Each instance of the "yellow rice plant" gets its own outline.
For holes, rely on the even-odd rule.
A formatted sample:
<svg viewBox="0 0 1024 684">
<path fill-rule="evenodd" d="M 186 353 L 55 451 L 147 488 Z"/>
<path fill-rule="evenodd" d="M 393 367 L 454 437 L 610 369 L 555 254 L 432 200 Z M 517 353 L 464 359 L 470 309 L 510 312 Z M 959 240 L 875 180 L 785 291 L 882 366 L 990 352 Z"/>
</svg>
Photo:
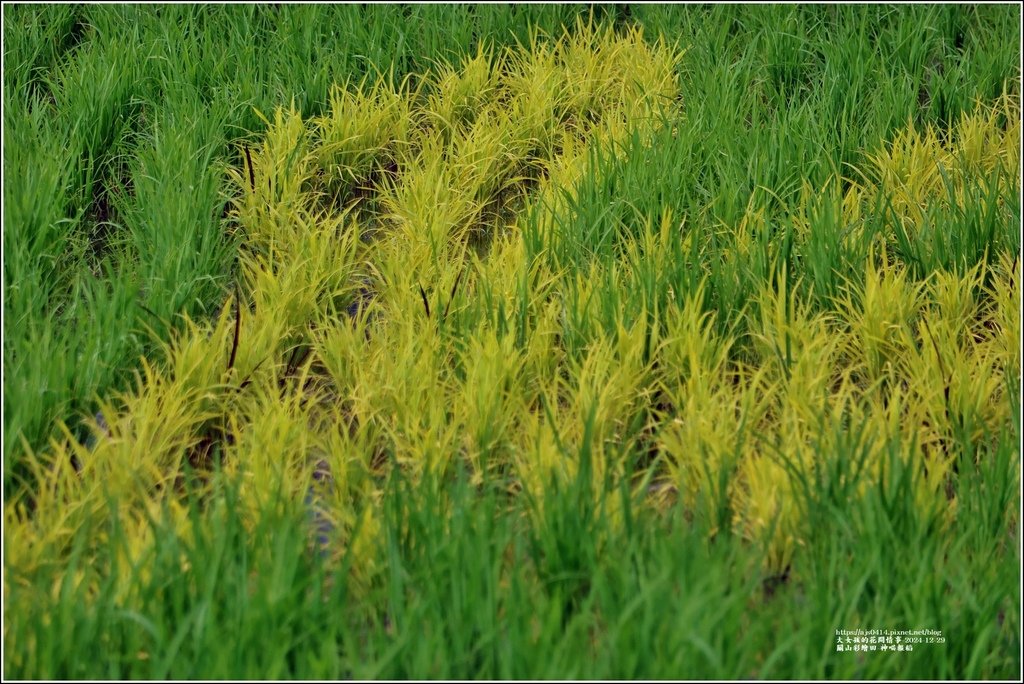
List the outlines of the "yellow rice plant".
<svg viewBox="0 0 1024 684">
<path fill-rule="evenodd" d="M 354 87 L 336 86 L 331 90 L 328 112 L 312 121 L 313 136 L 316 141 L 312 164 L 322 176 L 320 182 L 330 190 L 331 199 L 341 198 L 359 183 L 366 182 L 373 171 L 393 162 L 399 151 L 410 144 L 414 124 L 410 112 L 414 96 L 406 81 L 397 87 L 382 79 L 372 85 L 365 79 Z"/>
<path fill-rule="evenodd" d="M 840 317 L 848 327 L 850 338 L 850 350 L 854 357 L 852 362 L 866 383 L 878 382 L 892 373 L 894 361 L 910 346 L 912 335 L 912 320 L 920 307 L 922 286 L 911 281 L 908 271 L 900 265 L 885 263 L 885 257 L 880 266 L 872 259 L 867 263 L 863 285 L 848 285 L 837 303 Z"/>
<path fill-rule="evenodd" d="M 990 349 L 993 355 L 993 362 L 998 364 L 1003 369 L 1010 381 L 1019 383 L 1021 372 L 1021 270 L 1020 255 L 1006 253 L 1001 255 L 992 273 L 993 277 L 991 284 L 984 291 L 985 297 L 993 303 L 988 313 L 990 326 L 993 332 L 990 342 Z"/>
<path fill-rule="evenodd" d="M 995 104 L 990 106 L 978 103 L 973 112 L 965 112 L 944 131 L 928 125 L 922 132 L 911 122 L 885 147 L 867 155 L 867 163 L 862 170 L 867 192 L 884 187 L 894 213 L 902 221 L 904 230 L 913 236 L 923 220 L 925 210 L 930 204 L 937 203 L 962 207 L 970 200 L 966 194 L 966 181 L 972 178 L 986 178 L 996 170 L 1007 172 L 1000 178 L 1000 190 L 1013 190 L 1007 186 L 1015 176 L 1020 163 L 1021 118 L 1018 103 L 1006 93 Z"/>
</svg>

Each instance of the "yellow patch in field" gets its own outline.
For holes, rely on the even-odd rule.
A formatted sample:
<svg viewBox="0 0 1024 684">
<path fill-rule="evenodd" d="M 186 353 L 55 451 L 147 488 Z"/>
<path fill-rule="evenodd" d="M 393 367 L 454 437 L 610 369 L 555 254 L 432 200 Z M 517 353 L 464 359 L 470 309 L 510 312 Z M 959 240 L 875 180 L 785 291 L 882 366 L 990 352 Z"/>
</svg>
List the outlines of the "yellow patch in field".
<svg viewBox="0 0 1024 684">
<path fill-rule="evenodd" d="M 911 123 L 897 134 L 890 143 L 868 156 L 868 163 L 862 168 L 864 183 L 859 192 L 865 199 L 880 190 L 884 191 L 893 215 L 898 218 L 911 236 L 916 235 L 931 204 L 963 207 L 973 199 L 968 195 L 969 182 L 987 179 L 998 173 L 997 187 L 1001 191 L 1007 191 L 1020 181 L 1016 176 L 1020 161 L 1021 119 L 1019 105 L 1008 95 L 1004 95 L 992 106 L 977 105 L 973 112 L 964 113 L 944 131 L 928 125 L 922 132 Z M 855 185 L 851 192 L 858 193 Z"/>
<path fill-rule="evenodd" d="M 622 345 L 594 350 L 569 381 L 560 381 L 559 306 L 552 287 L 561 276 L 542 264 L 527 264 L 516 221 L 528 205 L 548 201 L 553 212 L 583 175 L 590 145 L 609 147 L 635 131 L 646 137 L 677 104 L 676 53 L 660 43 L 646 44 L 639 29 L 619 34 L 582 23 L 556 41 L 535 38 L 528 49 L 477 53 L 457 65 L 441 65 L 415 88 L 383 79 L 336 87 L 323 114 L 306 121 L 290 107 L 263 119 L 267 129 L 260 142 L 239 146 L 240 167 L 227 171 L 236 193 L 233 218 L 241 245 L 238 288 L 215 321 L 188 324 L 163 350 L 164 363 L 145 363 L 136 387 L 103 407 L 108 430 L 98 429 L 96 447 L 88 449 L 69 437 L 36 460 L 67 465 L 73 455 L 84 465 L 81 475 L 57 467 L 32 517 L 6 511 L 11 529 L 8 559 L 29 568 L 51 553 L 64 553 L 75 534 L 104 525 L 109 494 L 129 521 L 133 558 L 147 545 L 143 511 L 180 497 L 179 484 L 187 463 L 204 477 L 217 462 L 239 482 L 239 512 L 248 526 L 284 497 L 301 501 L 318 469 L 330 471 L 315 504 L 331 525 L 335 555 L 350 545 L 363 580 L 371 579 L 381 516 L 355 503 L 378 501 L 380 476 L 394 463 L 406 468 L 443 470 L 463 458 L 480 478 L 488 471 L 510 470 L 524 486 L 538 485 L 565 462 L 558 440 L 579 440 L 579 420 L 596 403 L 595 461 L 599 462 L 621 428 L 615 411 L 643 398 L 636 369 L 640 330 L 623 330 Z M 454 339 L 448 329 L 485 297 L 479 324 L 464 340 Z M 546 419 L 540 398 L 549 400 L 557 425 Z"/>
</svg>

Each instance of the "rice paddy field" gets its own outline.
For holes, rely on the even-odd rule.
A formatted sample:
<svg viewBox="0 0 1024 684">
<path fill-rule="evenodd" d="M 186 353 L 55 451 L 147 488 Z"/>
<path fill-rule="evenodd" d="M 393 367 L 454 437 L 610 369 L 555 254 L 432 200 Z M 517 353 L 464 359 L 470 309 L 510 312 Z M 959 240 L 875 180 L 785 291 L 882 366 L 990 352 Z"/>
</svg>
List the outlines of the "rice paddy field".
<svg viewBox="0 0 1024 684">
<path fill-rule="evenodd" d="M 943 6 L 375 5 L 5 5 L 3 9 L 3 676 L 13 678 L 1018 679 L 1021 673 L 1021 101 L 1021 12 L 1015 5 Z"/>
</svg>

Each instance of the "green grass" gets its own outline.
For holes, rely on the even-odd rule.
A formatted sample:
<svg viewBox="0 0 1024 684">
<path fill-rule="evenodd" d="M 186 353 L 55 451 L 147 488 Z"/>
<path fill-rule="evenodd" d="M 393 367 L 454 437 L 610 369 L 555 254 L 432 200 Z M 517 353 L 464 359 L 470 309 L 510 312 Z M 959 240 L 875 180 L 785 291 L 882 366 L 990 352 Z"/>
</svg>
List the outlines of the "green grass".
<svg viewBox="0 0 1024 684">
<path fill-rule="evenodd" d="M 186 538 L 158 515 L 151 521 L 155 542 L 145 553 L 150 576 L 119 567 L 125 535 L 113 519 L 98 563 L 80 565 L 73 552 L 67 570 L 50 566 L 27 578 L 9 568 L 7 604 L 21 607 L 6 615 L 6 628 L 19 645 L 31 638 L 34 647 L 8 650 L 8 675 L 47 678 L 111 677 L 132 678 L 260 677 L 359 678 L 791 678 L 982 678 L 1010 676 L 1018 667 L 1019 606 L 1011 590 L 1019 576 L 1014 564 L 989 562 L 1011 545 L 1001 516 L 1017 491 L 1012 485 L 1018 466 L 1010 444 L 1002 442 L 983 468 L 966 473 L 959 486 L 968 515 L 949 536 L 936 535 L 936 518 L 913 504 L 908 477 L 893 446 L 891 479 L 851 505 L 831 481 L 808 482 L 799 503 L 811 510 L 809 543 L 793 561 L 807 574 L 797 583 L 762 577 L 763 549 L 728 538 L 707 538 L 714 521 L 687 518 L 681 509 L 654 515 L 636 503 L 620 528 L 609 523 L 604 505 L 631 497 L 621 482 L 601 483 L 602 497 L 592 504 L 585 472 L 553 493 L 558 504 L 531 525 L 518 525 L 515 508 L 499 489 L 470 487 L 465 475 L 445 484 L 427 479 L 415 485 L 397 475 L 388 485 L 379 577 L 358 599 L 349 583 L 349 557 L 332 571 L 307 547 L 306 510 L 284 499 L 267 509 L 251 529 L 243 524 L 231 484 L 219 485 L 216 506 L 189 508 L 197 537 Z M 835 653 L 835 629 L 942 629 L 946 645 L 920 645 L 911 653 Z M 854 448 L 834 458 L 831 475 L 857 478 Z"/>
<path fill-rule="evenodd" d="M 645 678 L 1012 679 L 1020 674 L 1020 18 L 1012 6 L 296 6 L 136 7 L 4 6 L 4 675 L 16 678 Z M 648 106 L 575 77 L 513 105 L 516 87 L 483 73 L 503 46 L 531 45 L 531 33 L 578 35 L 588 15 L 623 37 L 632 26 L 680 51 L 654 120 L 638 119 Z M 836 629 L 941 629 L 945 644 L 921 644 L 911 652 L 837 653 Z M 643 84 L 646 55 L 583 43 L 584 49 L 530 74 L 612 73 L 625 53 L 626 88 Z M 316 485 L 314 459 L 330 461 L 331 474 Z M 380 100 L 349 99 L 359 83 Z"/>
</svg>

